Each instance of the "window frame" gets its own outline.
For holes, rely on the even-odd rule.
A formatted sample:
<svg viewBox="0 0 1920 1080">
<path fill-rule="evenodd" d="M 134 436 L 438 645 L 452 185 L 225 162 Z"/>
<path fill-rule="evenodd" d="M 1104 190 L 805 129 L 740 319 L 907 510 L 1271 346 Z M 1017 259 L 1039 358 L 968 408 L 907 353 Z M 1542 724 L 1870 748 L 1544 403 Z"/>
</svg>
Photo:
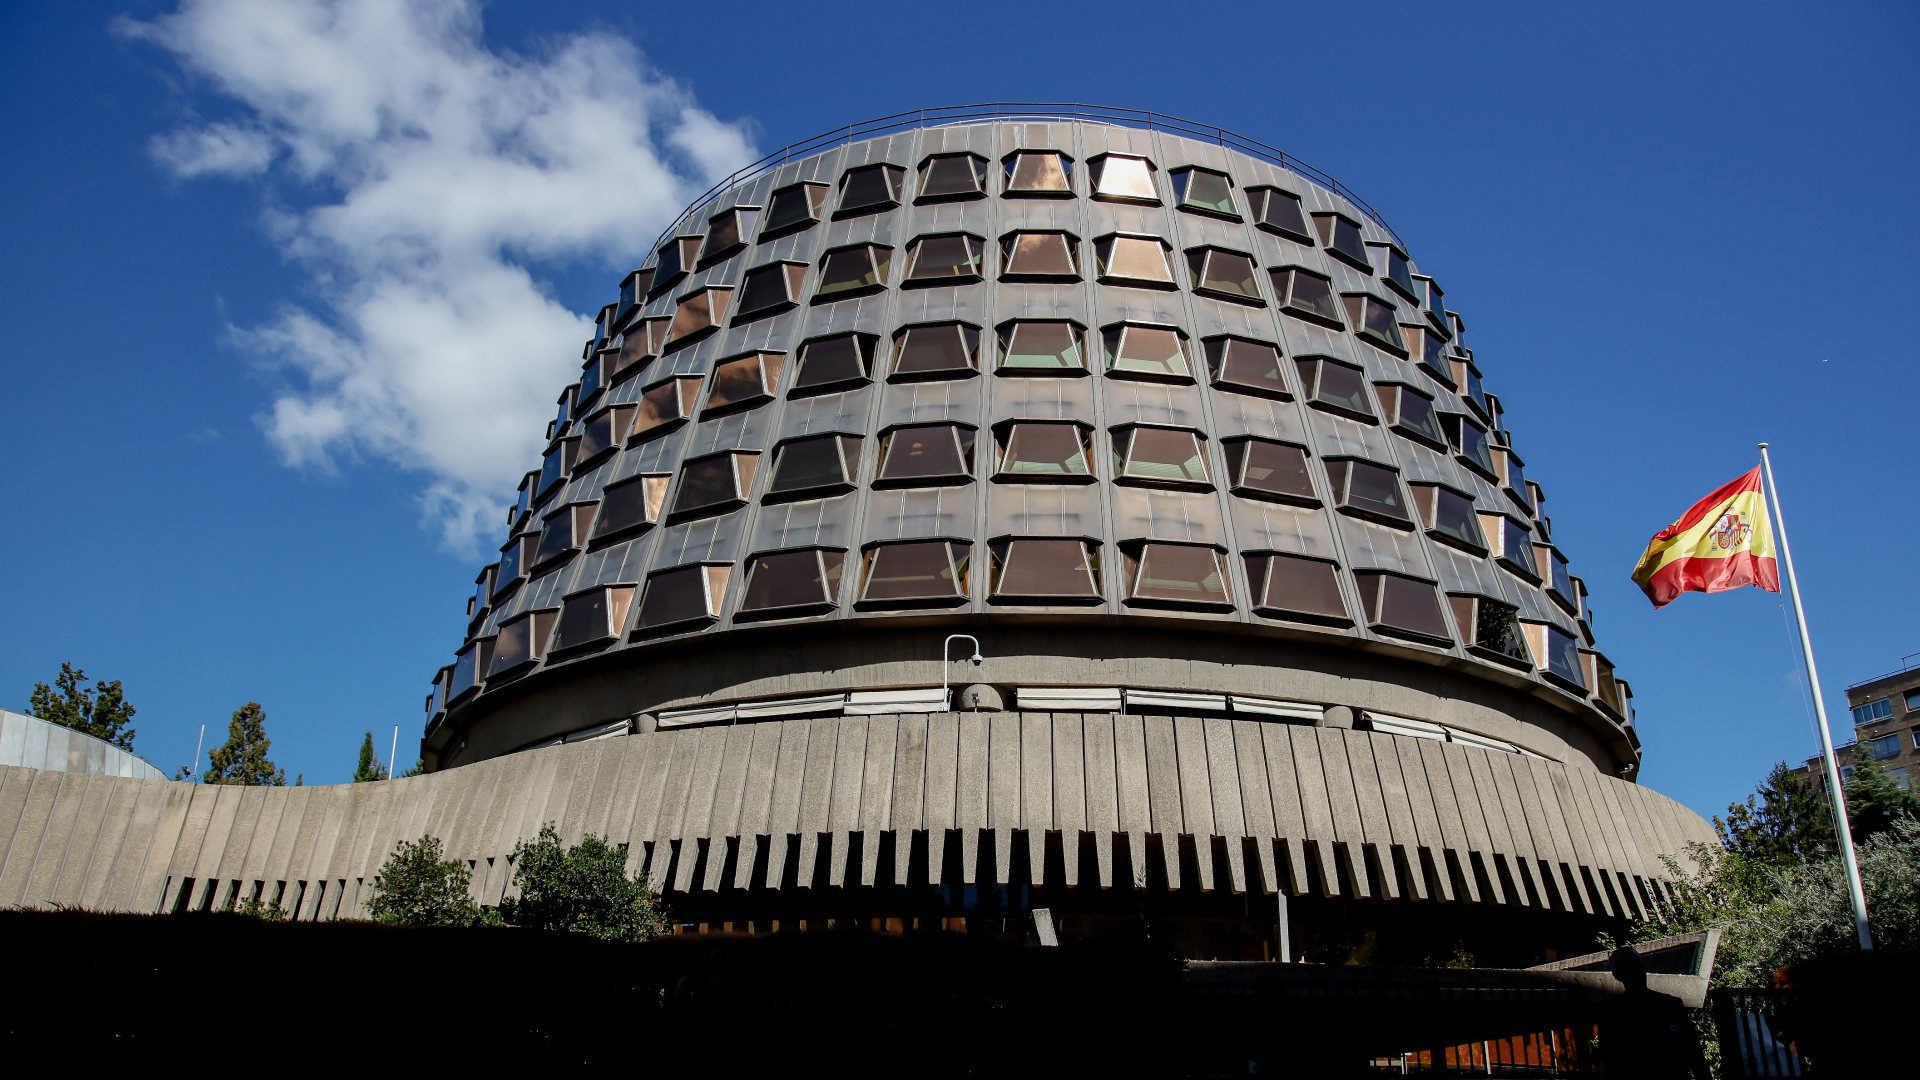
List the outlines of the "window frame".
<svg viewBox="0 0 1920 1080">
<path fill-rule="evenodd" d="M 1448 626 L 1448 609 L 1440 600 L 1441 593 L 1437 583 L 1429 579 L 1382 569 L 1355 569 L 1353 573 L 1362 611 L 1370 631 L 1380 635 L 1449 649 L 1456 643 Z M 1409 582 L 1425 587 L 1425 594 L 1433 599 L 1433 616 L 1438 624 L 1438 634 L 1415 626 L 1387 621 L 1387 582 L 1395 580 Z M 1375 579 L 1376 585 L 1370 589 L 1365 579 Z"/>
<path fill-rule="evenodd" d="M 1403 359 L 1409 356 L 1396 307 L 1392 302 L 1373 293 L 1362 290 L 1340 293 L 1339 297 L 1353 335 L 1363 341 Z M 1381 329 L 1375 325 L 1375 315 L 1384 312 L 1389 329 Z"/>
<path fill-rule="evenodd" d="M 561 611 L 561 607 L 546 607 L 520 613 L 501 622 L 495 633 L 493 654 L 485 676 L 489 679 L 503 678 L 538 665 L 548 656 L 547 646 Z M 526 649 L 509 652 L 505 646 L 510 634 L 517 638 L 520 627 L 525 627 Z"/>
<path fill-rule="evenodd" d="M 985 335 L 984 327 L 962 319 L 944 321 L 911 323 L 896 328 L 892 334 L 887 378 L 888 382 L 942 381 L 974 377 L 980 375 L 980 354 Z M 906 356 L 908 345 L 916 331 L 935 332 L 947 327 L 955 332 L 968 359 L 966 367 L 932 368 L 907 371 L 901 369 L 901 361 Z"/>
<path fill-rule="evenodd" d="M 542 524 L 529 573 L 537 576 L 556 566 L 568 561 L 584 550 L 600 503 L 599 499 L 569 502 L 542 517 Z M 558 546 L 550 546 L 549 536 L 561 538 Z"/>
<path fill-rule="evenodd" d="M 884 212 L 901 206 L 905 191 L 906 167 L 889 162 L 880 161 L 851 166 L 843 170 L 836 184 L 837 197 L 832 217 L 834 221 Z M 852 205 L 847 204 L 848 192 L 855 174 L 876 172 L 886 178 L 887 198 Z"/>
<path fill-rule="evenodd" d="M 1123 321 L 1101 327 L 1102 374 L 1110 378 L 1191 385 L 1195 382 L 1192 352 L 1186 332 L 1175 324 L 1138 321 Z M 1128 336 L 1131 331 L 1146 331 L 1156 333 L 1172 333 L 1182 371 L 1161 371 L 1148 368 L 1123 366 L 1127 363 L 1145 363 L 1137 359 L 1130 360 L 1124 356 Z"/>
<path fill-rule="evenodd" d="M 988 543 L 987 603 L 1026 606 L 1089 606 L 1104 603 L 1105 598 L 1099 541 L 1084 537 L 1011 535 L 990 539 Z M 1009 591 L 1003 588 L 1010 562 L 1024 544 L 1077 545 L 1080 550 L 1080 569 L 1086 569 L 1089 591 L 1084 593 L 1050 593 L 1034 591 Z"/>
<path fill-rule="evenodd" d="M 1088 158 L 1088 197 L 1094 200 L 1146 206 L 1159 206 L 1165 204 L 1160 197 L 1157 179 L 1159 168 L 1147 155 L 1129 152 L 1109 151 Z M 1106 163 L 1110 160 L 1117 160 L 1138 162 L 1145 166 L 1147 187 L 1153 194 L 1146 196 L 1134 194 L 1106 192 L 1101 190 L 1106 171 Z"/>
<path fill-rule="evenodd" d="M 646 578 L 635 606 L 633 638 L 655 638 L 690 632 L 710 627 L 719 621 L 731 579 L 733 564 L 708 561 L 698 561 L 651 571 Z M 682 615 L 650 625 L 646 623 L 646 608 L 657 582 L 671 575 L 697 573 L 705 611 L 697 615 Z"/>
<path fill-rule="evenodd" d="M 548 651 L 550 657 L 558 657 L 604 647 L 623 637 L 627 620 L 633 610 L 633 602 L 638 589 L 638 584 L 613 582 L 596 584 L 563 597 L 559 617 L 555 620 Z M 576 603 L 597 596 L 605 606 L 604 617 L 605 632 L 570 642 L 563 640 L 563 634 L 568 624 L 567 616 Z"/>
<path fill-rule="evenodd" d="M 1234 585 L 1227 566 L 1223 549 L 1213 544 L 1145 539 L 1117 543 L 1122 557 L 1122 602 L 1130 606 L 1190 610 L 1235 611 Z M 1150 557 L 1157 553 L 1171 553 L 1175 550 L 1185 552 L 1205 552 L 1211 557 L 1213 576 L 1217 577 L 1220 587 L 1218 599 L 1181 598 L 1161 596 L 1141 596 L 1140 590 L 1149 566 Z"/>
<path fill-rule="evenodd" d="M 748 556 L 743 562 L 741 597 L 733 616 L 736 622 L 750 622 L 814 616 L 837 609 L 844 586 L 847 548 L 810 546 L 757 552 Z M 812 554 L 821 594 L 820 599 L 798 603 L 749 607 L 758 574 L 766 567 L 765 560 L 792 558 Z"/>
<path fill-rule="evenodd" d="M 766 209 L 762 216 L 761 232 L 756 242 L 763 242 L 810 228 L 824 220 L 832 186 L 823 181 L 800 181 L 777 188 L 769 193 Z M 809 210 L 806 216 L 785 222 L 775 222 L 774 215 L 782 196 L 796 191 L 802 192 Z"/>
<path fill-rule="evenodd" d="M 1417 527 L 1412 515 L 1413 506 L 1399 468 L 1349 454 L 1343 453 L 1320 458 L 1331 496 L 1330 505 L 1333 510 L 1403 531 L 1413 531 Z M 1353 503 L 1354 480 L 1359 473 L 1355 466 L 1378 470 L 1390 479 L 1403 516 L 1395 517 L 1391 511 Z"/>
<path fill-rule="evenodd" d="M 1097 283 L 1118 287 L 1151 289 L 1164 291 L 1178 290 L 1179 284 L 1170 256 L 1172 248 L 1164 238 L 1153 234 L 1121 232 L 1105 233 L 1094 240 L 1095 264 L 1095 279 Z M 1158 247 L 1166 279 L 1135 277 L 1112 273 L 1115 254 L 1121 241 L 1141 243 L 1150 242 Z"/>
<path fill-rule="evenodd" d="M 901 288 L 920 288 L 949 287 L 978 283 L 984 280 L 985 238 L 965 231 L 948 231 L 914 236 L 906 246 L 906 268 L 899 283 Z M 928 277 L 917 277 L 922 246 L 930 241 L 961 240 L 970 251 L 969 270 L 963 274 Z"/>
<path fill-rule="evenodd" d="M 740 449 L 728 449 L 687 458 L 681 462 L 672 486 L 671 499 L 664 519 L 667 525 L 725 515 L 751 503 L 760 452 Z M 693 468 L 706 465 L 723 458 L 727 459 L 732 482 L 732 496 L 690 506 L 681 505 L 686 493 L 689 473 Z"/>
<path fill-rule="evenodd" d="M 1250 218 L 1255 227 L 1307 246 L 1315 246 L 1316 240 L 1302 197 L 1298 194 L 1273 184 L 1261 184 L 1245 188 Z M 1268 212 L 1274 195 L 1290 200 L 1297 213 L 1295 218 L 1301 224 L 1297 230 L 1273 220 Z M 1261 196 L 1256 203 L 1256 192 Z"/>
<path fill-rule="evenodd" d="M 778 259 L 751 267 L 743 272 L 739 289 L 740 303 L 732 310 L 730 325 L 737 327 L 791 310 L 798 306 L 805 295 L 808 275 L 811 268 L 806 262 L 790 259 Z M 777 275 L 781 285 L 782 299 L 754 307 L 746 306 L 752 297 L 755 279 L 773 276 L 775 271 L 784 271 Z"/>
<path fill-rule="evenodd" d="M 1381 404 L 1381 421 L 1393 432 L 1414 442 L 1440 453 L 1450 452 L 1436 397 L 1408 383 L 1393 381 L 1382 381 L 1373 383 L 1375 399 Z M 1426 402 L 1426 414 L 1431 420 L 1431 433 L 1413 425 L 1406 420 L 1405 400 L 1409 394 Z"/>
<path fill-rule="evenodd" d="M 665 348 L 670 352 L 707 337 L 721 329 L 726 323 L 734 290 L 732 286 L 704 285 L 676 299 L 673 321 L 669 329 Z M 699 317 L 705 320 L 696 322 Z"/>
<path fill-rule="evenodd" d="M 1264 618 L 1324 626 L 1350 628 L 1355 625 L 1346 591 L 1341 586 L 1340 565 L 1334 560 L 1278 550 L 1256 549 L 1244 553 L 1243 562 L 1246 569 L 1251 611 Z M 1274 582 L 1273 571 L 1277 560 L 1317 566 L 1325 570 L 1339 609 L 1338 613 L 1310 610 L 1302 606 L 1283 606 L 1271 603 Z"/>
<path fill-rule="evenodd" d="M 1138 487 L 1199 492 L 1212 491 L 1214 487 L 1214 467 L 1209 460 L 1207 435 L 1197 430 L 1173 425 L 1130 422 L 1113 427 L 1109 432 L 1113 483 L 1127 487 Z M 1188 437 L 1193 452 L 1187 463 L 1198 461 L 1202 476 L 1197 479 L 1184 475 L 1186 466 L 1182 464 L 1183 475 L 1178 478 L 1137 474 L 1134 470 L 1139 435 L 1143 432 L 1177 433 Z"/>
<path fill-rule="evenodd" d="M 796 350 L 795 373 L 786 393 L 789 400 L 843 392 L 872 383 L 878 340 L 878 335 L 861 331 L 844 331 L 808 338 L 802 341 Z M 852 341 L 859 374 L 809 375 L 808 358 L 811 351 L 845 340 Z"/>
<path fill-rule="evenodd" d="M 1080 238 L 1071 231 L 1064 229 L 1015 229 L 1002 233 L 998 243 L 1000 258 L 999 280 L 1014 282 L 1074 282 L 1083 280 L 1083 267 L 1079 248 Z M 1059 237 L 1071 267 L 1069 271 L 1039 271 L 1015 268 L 1015 253 L 1020 239 L 1027 236 Z"/>
<path fill-rule="evenodd" d="M 832 431 L 828 432 L 812 432 L 780 440 L 772 447 L 767 486 L 759 501 L 767 505 L 835 497 L 857 489 L 864 446 L 863 436 L 853 433 Z M 840 479 L 781 488 L 782 464 L 791 460 L 787 457 L 798 444 L 835 440 L 835 459 L 840 465 Z"/>
<path fill-rule="evenodd" d="M 1223 391 L 1283 401 L 1297 400 L 1285 374 L 1286 357 L 1278 345 L 1273 342 L 1238 334 L 1215 334 L 1202 339 L 1201 348 L 1210 386 Z M 1237 344 L 1270 351 L 1273 358 L 1273 385 L 1240 381 L 1228 376 L 1228 361 L 1232 347 Z"/>
<path fill-rule="evenodd" d="M 1186 249 L 1189 279 L 1194 293 L 1223 301 L 1254 307 L 1266 307 L 1267 302 L 1259 287 L 1261 269 L 1257 257 L 1247 252 L 1214 244 L 1204 244 Z M 1243 293 L 1217 288 L 1207 283 L 1212 280 L 1210 269 L 1216 256 L 1245 260 L 1247 272 L 1246 280 L 1251 292 Z"/>
<path fill-rule="evenodd" d="M 916 169 L 914 201 L 915 205 L 965 201 L 986 198 L 989 193 L 987 189 L 992 164 L 988 158 L 977 152 L 969 150 L 931 152 L 924 156 Z M 975 187 L 970 191 L 927 194 L 926 189 L 931 173 L 931 167 L 935 162 L 950 159 L 971 159 L 978 164 L 973 171 Z"/>
<path fill-rule="evenodd" d="M 1088 377 L 1092 374 L 1088 354 L 1087 327 L 1077 320 L 1063 318 L 1007 319 L 996 326 L 996 341 L 995 374 L 1008 377 Z M 1012 348 L 1018 338 L 1020 329 L 1029 326 L 1065 326 L 1073 340 L 1072 347 L 1081 362 L 1077 365 L 1043 366 L 1008 363 L 1011 356 L 1043 354 L 1015 354 Z M 1044 355 L 1059 356 L 1054 353 Z"/>
<path fill-rule="evenodd" d="M 715 361 L 700 413 L 700 419 L 761 407 L 776 398 L 788 353 L 771 350 L 752 350 Z M 757 362 L 759 392 L 715 403 L 714 396 L 722 390 L 721 370 L 751 361 Z"/>
<path fill-rule="evenodd" d="M 1492 445 L 1489 430 L 1464 413 L 1442 412 L 1442 427 L 1447 432 L 1449 448 L 1453 457 L 1483 479 L 1496 483 L 1500 482 L 1492 456 Z M 1465 434 L 1469 426 L 1480 433 L 1478 445 L 1484 455 L 1484 459 L 1473 456 Z"/>
<path fill-rule="evenodd" d="M 862 546 L 854 608 L 862 611 L 948 607 L 961 605 L 971 601 L 973 545 L 972 540 L 947 537 L 896 539 L 872 542 Z M 872 596 L 875 569 L 882 563 L 882 552 L 910 547 L 930 547 L 938 545 L 945 549 L 949 578 L 954 587 L 950 594 L 877 597 Z"/>
<path fill-rule="evenodd" d="M 1396 243 L 1389 241 L 1365 241 L 1370 253 L 1375 250 L 1381 251 L 1381 266 L 1372 271 L 1375 277 L 1389 287 L 1395 293 L 1417 307 L 1422 303 L 1418 288 L 1412 277 L 1411 262 L 1406 252 Z"/>
<path fill-rule="evenodd" d="M 1371 425 L 1379 423 L 1378 413 L 1374 408 L 1364 367 L 1323 353 L 1294 357 L 1295 374 L 1299 380 L 1302 392 L 1300 400 L 1308 406 Z M 1322 397 L 1327 364 L 1346 369 L 1348 377 L 1357 379 L 1357 387 L 1364 409 L 1355 406 L 1349 401 Z M 1307 372 L 1310 365 L 1312 369 L 1311 377 Z"/>
<path fill-rule="evenodd" d="M 966 422 L 944 421 L 899 423 L 884 427 L 878 436 L 873 475 L 870 485 L 875 489 L 922 488 L 960 486 L 974 481 L 977 464 L 976 452 L 980 442 L 980 430 L 975 426 Z M 922 476 L 886 475 L 896 439 L 902 431 L 946 428 L 952 438 L 955 457 L 959 464 L 959 471 L 928 474 Z"/>
<path fill-rule="evenodd" d="M 1409 481 L 1407 485 L 1416 515 L 1416 526 L 1432 540 L 1467 552 L 1477 557 L 1485 558 L 1489 554 L 1476 500 L 1472 494 L 1450 485 L 1434 481 Z M 1466 502 L 1465 524 L 1470 531 L 1466 537 L 1442 530 L 1440 523 L 1443 493 Z"/>
<path fill-rule="evenodd" d="M 822 305 L 874 295 L 883 292 L 888 288 L 894 248 L 876 241 L 863 241 L 830 248 L 822 252 L 816 265 L 811 305 Z M 836 284 L 829 280 L 828 271 L 830 263 L 838 256 L 849 255 L 856 252 L 865 254 L 868 271 L 860 282 Z"/>
<path fill-rule="evenodd" d="M 1460 644 L 1473 656 L 1519 670 L 1533 670 L 1535 663 L 1518 606 L 1497 598 L 1478 593 L 1450 593 L 1446 595 L 1461 639 Z M 1505 625 L 1511 632 L 1508 638 L 1511 648 L 1504 649 L 1481 640 L 1482 618 L 1489 604 L 1496 609 L 1495 613 L 1506 617 Z"/>
<path fill-rule="evenodd" d="M 698 255 L 699 248 L 704 242 L 704 234 L 680 234 L 669 238 L 655 249 L 655 260 L 649 268 L 653 271 L 648 296 L 650 300 L 668 291 L 691 272 Z"/>
<path fill-rule="evenodd" d="M 1337 210 L 1319 210 L 1310 213 L 1320 247 L 1333 257 L 1353 268 L 1372 276 L 1373 268 L 1367 253 L 1363 222 Z M 1339 228 L 1341 222 L 1351 226 L 1351 249 L 1345 242 L 1344 235 Z M 1330 225 L 1322 228 L 1322 220 L 1331 221 Z"/>
<path fill-rule="evenodd" d="M 636 406 L 636 413 L 629 422 L 629 429 L 626 446 L 635 446 L 670 433 L 693 419 L 701 394 L 702 377 L 697 375 L 672 375 L 644 387 Z M 678 409 L 673 415 L 664 415 L 656 422 L 644 428 L 640 425 L 653 403 L 650 398 L 662 391 L 666 391 L 666 395 Z"/>
<path fill-rule="evenodd" d="M 1553 623 L 1522 619 L 1536 673 L 1550 684 L 1584 698 L 1589 697 L 1591 693 L 1585 683 L 1584 665 L 1580 660 L 1579 638 Z M 1566 662 L 1569 651 L 1572 656 L 1571 664 Z M 1567 664 L 1568 671 L 1561 670 L 1560 664 Z"/>
<path fill-rule="evenodd" d="M 1001 158 L 1002 174 L 1001 198 L 1044 198 L 1069 199 L 1076 196 L 1074 185 L 1074 158 L 1064 151 L 1044 148 L 1017 148 Z M 1060 163 L 1063 182 L 1062 188 L 1017 188 L 1012 185 L 1020 157 L 1030 154 L 1055 156 Z"/>
<path fill-rule="evenodd" d="M 673 473 L 640 473 L 606 485 L 602 490 L 599 506 L 587 536 L 588 549 L 606 546 L 643 533 L 659 525 L 665 517 L 669 491 L 673 477 Z M 608 516 L 619 507 L 616 501 L 631 490 L 637 490 L 645 503 L 642 519 L 614 524 Z"/>
<path fill-rule="evenodd" d="M 1232 176 L 1223 170 L 1195 164 L 1189 164 L 1170 169 L 1168 173 L 1169 181 L 1174 197 L 1173 206 L 1177 209 L 1218 219 L 1239 222 L 1243 220 L 1232 194 L 1237 186 Z M 1190 183 L 1183 184 L 1183 180 L 1189 180 L 1196 173 L 1216 177 L 1225 183 L 1227 209 L 1223 210 L 1212 204 L 1194 202 L 1189 199 Z"/>
<path fill-rule="evenodd" d="M 1317 325 L 1340 331 L 1347 329 L 1342 319 L 1344 309 L 1331 277 L 1295 263 L 1268 268 L 1269 284 L 1273 289 L 1278 310 L 1287 315 Z M 1313 280 L 1325 290 L 1328 306 L 1325 311 L 1296 300 L 1297 284 L 1302 277 Z M 1283 282 L 1281 275 L 1287 275 Z"/>
<path fill-rule="evenodd" d="M 1027 419 L 1015 418 L 1002 421 L 993 426 L 995 449 L 993 480 L 1000 483 L 1093 484 L 1099 480 L 1095 467 L 1092 426 L 1082 421 L 1057 419 Z M 1076 432 L 1080 445 L 1079 458 L 1085 467 L 1083 472 L 1047 473 L 1020 472 L 1009 469 L 1009 464 L 1018 464 L 1012 456 L 1015 452 L 1015 440 L 1023 428 L 1069 428 Z"/>
<path fill-rule="evenodd" d="M 1314 480 L 1313 462 L 1315 457 L 1308 447 L 1294 442 L 1246 434 L 1221 439 L 1221 444 L 1226 470 L 1225 476 L 1228 491 L 1241 497 L 1268 502 L 1274 502 L 1317 509 L 1324 505 Z M 1252 463 L 1252 452 L 1255 444 L 1295 451 L 1300 455 L 1300 474 L 1306 483 L 1304 492 L 1257 486 L 1247 480 L 1246 474 Z"/>
<path fill-rule="evenodd" d="M 762 207 L 755 205 L 737 204 L 709 216 L 708 227 L 695 263 L 695 268 L 703 270 L 751 245 L 758 232 Z M 733 239 L 718 248 L 713 247 L 719 222 L 726 217 L 734 218 Z M 742 215 L 747 215 L 743 222 Z"/>
</svg>

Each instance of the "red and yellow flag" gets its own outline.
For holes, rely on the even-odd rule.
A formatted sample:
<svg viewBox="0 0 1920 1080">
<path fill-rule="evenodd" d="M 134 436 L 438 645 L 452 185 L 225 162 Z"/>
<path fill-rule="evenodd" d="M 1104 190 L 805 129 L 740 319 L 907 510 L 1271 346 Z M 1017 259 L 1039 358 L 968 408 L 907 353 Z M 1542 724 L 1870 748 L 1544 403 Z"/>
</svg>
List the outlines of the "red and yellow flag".
<svg viewBox="0 0 1920 1080">
<path fill-rule="evenodd" d="M 1778 593 L 1778 572 L 1760 471 L 1758 467 L 1699 501 L 1671 525 L 1654 535 L 1631 576 L 1658 609 L 1687 591 L 1718 592 L 1750 585 Z"/>
</svg>

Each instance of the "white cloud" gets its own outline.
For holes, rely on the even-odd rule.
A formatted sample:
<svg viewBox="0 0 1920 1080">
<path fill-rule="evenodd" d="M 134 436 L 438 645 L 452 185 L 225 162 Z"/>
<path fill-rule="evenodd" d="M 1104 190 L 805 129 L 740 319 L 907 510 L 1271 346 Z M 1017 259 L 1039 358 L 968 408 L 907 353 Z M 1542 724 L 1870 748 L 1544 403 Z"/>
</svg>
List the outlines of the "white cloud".
<svg viewBox="0 0 1920 1080">
<path fill-rule="evenodd" d="M 240 118 L 184 128 L 154 140 L 153 156 L 174 174 L 285 177 L 265 215 L 267 233 L 312 276 L 317 301 L 292 303 L 269 322 L 235 331 L 249 351 L 274 361 L 288 379 L 261 424 L 288 465 L 331 470 L 342 460 L 385 461 L 423 474 L 422 505 L 452 547 L 469 549 L 478 533 L 492 530 L 520 472 L 534 465 L 552 399 L 571 376 L 591 319 L 554 301 L 535 272 L 585 260 L 608 271 L 608 293 L 669 218 L 713 180 L 755 157 L 749 131 L 701 109 L 684 86 L 652 69 L 629 41 L 600 32 L 568 36 L 527 55 L 491 51 L 482 40 L 479 4 L 468 0 L 188 0 L 176 14 L 119 25 L 122 33 L 164 48 L 240 110 Z"/>
</svg>

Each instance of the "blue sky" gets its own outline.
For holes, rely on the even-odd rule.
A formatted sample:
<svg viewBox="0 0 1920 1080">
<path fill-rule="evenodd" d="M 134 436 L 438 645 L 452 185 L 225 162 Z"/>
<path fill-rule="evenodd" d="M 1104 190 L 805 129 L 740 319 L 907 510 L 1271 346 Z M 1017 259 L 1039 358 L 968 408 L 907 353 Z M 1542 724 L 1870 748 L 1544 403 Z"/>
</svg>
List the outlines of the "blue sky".
<svg viewBox="0 0 1920 1080">
<path fill-rule="evenodd" d="M 1383 211 L 1457 308 L 1566 550 L 1592 590 L 1599 641 L 1636 689 L 1649 784 L 1708 814 L 1748 791 L 1772 762 L 1814 752 L 1793 643 L 1779 598 L 1756 591 L 1683 599 L 1655 614 L 1626 577 L 1650 534 L 1755 461 L 1754 442 L 1771 440 L 1830 704 L 1845 735 L 1844 686 L 1893 669 L 1916 649 L 1915 339 L 1901 321 L 1920 289 L 1914 178 L 1920 166 L 1920 9 L 1909 4 L 1489 5 L 1260 5 L 1180 16 L 1166 5 L 973 5 L 949 24 L 902 5 L 734 6 L 722 21 L 701 5 L 435 3 L 408 20 L 351 5 L 15 3 L 0 9 L 0 204 L 6 217 L 0 256 L 0 437 L 16 497 L 0 542 L 0 704 L 16 709 L 65 659 L 127 684 L 143 754 L 171 771 L 249 698 L 265 703 L 277 762 L 314 783 L 346 779 L 363 729 L 415 740 L 428 678 L 457 645 L 480 546 L 466 539 L 481 514 L 490 535 L 594 313 L 688 195 L 750 156 L 843 122 L 914 107 L 1001 98 L 1130 104 L 1215 123 L 1277 145 L 1337 175 Z"/>
</svg>

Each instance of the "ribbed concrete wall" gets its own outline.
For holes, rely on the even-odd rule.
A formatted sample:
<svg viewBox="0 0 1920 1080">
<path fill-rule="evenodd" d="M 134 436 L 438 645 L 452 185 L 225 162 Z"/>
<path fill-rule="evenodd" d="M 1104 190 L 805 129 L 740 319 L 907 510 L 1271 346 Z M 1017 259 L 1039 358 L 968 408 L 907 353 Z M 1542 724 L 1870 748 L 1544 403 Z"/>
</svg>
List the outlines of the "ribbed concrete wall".
<svg viewBox="0 0 1920 1080">
<path fill-rule="evenodd" d="M 63 772 L 160 779 L 165 773 L 142 758 L 96 737 L 29 715 L 0 709 L 0 765 Z"/>
<path fill-rule="evenodd" d="M 397 841 L 431 833 L 475 867 L 474 892 L 483 903 L 497 903 L 509 884 L 508 852 L 550 821 L 570 840 L 592 831 L 631 845 L 630 864 L 670 894 L 818 882 L 849 885 L 874 884 L 888 845 L 895 877 L 906 884 L 915 832 L 923 833 L 933 878 L 942 878 L 948 846 L 960 845 L 964 880 L 1041 881 L 1048 833 L 1062 844 L 1065 885 L 1079 883 L 1082 845 L 1091 845 L 1100 886 L 1146 881 L 1154 856 L 1174 889 L 1349 892 L 1364 897 L 1528 905 L 1636 916 L 1667 876 L 1658 856 L 1713 837 L 1705 821 L 1666 797 L 1581 766 L 1396 735 L 1220 717 L 998 712 L 793 720 L 666 731 L 520 753 L 426 776 L 359 785 L 263 789 L 0 768 L 0 904 L 150 912 L 255 893 L 314 919 L 364 915 L 370 880 Z M 1013 865 L 1014 833 L 1025 832 L 1027 861 Z M 1181 867 L 1181 837 L 1203 854 Z"/>
</svg>

